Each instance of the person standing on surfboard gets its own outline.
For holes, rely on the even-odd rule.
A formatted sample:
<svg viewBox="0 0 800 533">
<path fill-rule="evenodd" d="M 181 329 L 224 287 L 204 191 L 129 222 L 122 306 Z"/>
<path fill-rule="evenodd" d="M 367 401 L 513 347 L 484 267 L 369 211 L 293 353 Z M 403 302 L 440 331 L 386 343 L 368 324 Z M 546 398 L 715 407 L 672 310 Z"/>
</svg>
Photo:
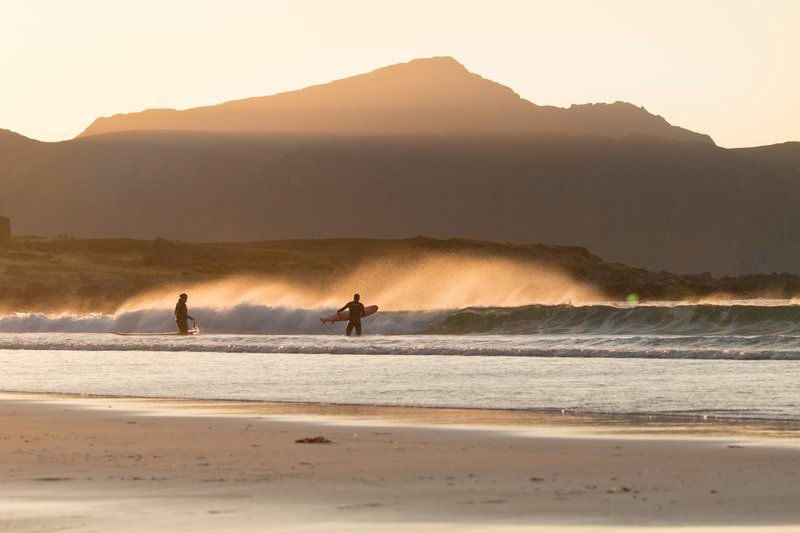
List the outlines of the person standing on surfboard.
<svg viewBox="0 0 800 533">
<path fill-rule="evenodd" d="M 175 307 L 175 320 L 180 334 L 185 335 L 189 335 L 188 319 L 195 319 L 188 314 L 187 303 L 188 295 L 185 293 L 180 293 L 178 302 Z"/>
<path fill-rule="evenodd" d="M 354 328 L 357 336 L 360 336 L 362 331 L 361 324 L 361 319 L 365 312 L 365 307 L 360 301 L 360 294 L 354 294 L 353 301 L 351 301 L 337 311 L 338 314 L 347 309 L 349 310 L 349 320 L 346 329 L 346 335 L 350 336 Z"/>
</svg>

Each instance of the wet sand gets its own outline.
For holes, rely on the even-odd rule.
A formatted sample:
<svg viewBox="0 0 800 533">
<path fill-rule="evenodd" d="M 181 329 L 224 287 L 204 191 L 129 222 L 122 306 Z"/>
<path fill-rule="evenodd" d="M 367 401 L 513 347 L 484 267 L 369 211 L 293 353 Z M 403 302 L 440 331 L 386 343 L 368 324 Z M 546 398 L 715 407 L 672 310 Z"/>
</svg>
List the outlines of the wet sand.
<svg viewBox="0 0 800 533">
<path fill-rule="evenodd" d="M 321 406 L 144 401 L 1 394 L 0 403 L 0 531 L 231 531 L 568 531 L 669 530 L 730 531 L 733 526 L 751 530 L 800 531 L 800 450 L 795 427 L 771 432 L 765 428 L 716 424 L 691 427 L 629 419 L 627 424 L 577 417 L 477 411 L 325 407 Z M 295 443 L 298 438 L 324 436 L 331 443 Z"/>
</svg>

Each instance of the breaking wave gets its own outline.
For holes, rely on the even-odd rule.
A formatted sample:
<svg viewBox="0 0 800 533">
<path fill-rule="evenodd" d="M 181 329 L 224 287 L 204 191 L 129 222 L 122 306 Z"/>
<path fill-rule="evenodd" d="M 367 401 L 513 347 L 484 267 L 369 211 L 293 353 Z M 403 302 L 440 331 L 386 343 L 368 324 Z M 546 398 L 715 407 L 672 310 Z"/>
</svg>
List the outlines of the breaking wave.
<svg viewBox="0 0 800 533">
<path fill-rule="evenodd" d="M 277 307 L 249 304 L 240 304 L 228 309 L 193 307 L 190 312 L 197 320 L 197 324 L 205 334 L 239 334 L 262 335 L 298 334 L 311 335 L 342 334 L 345 323 L 321 324 L 320 317 L 336 310 L 328 308 L 312 309 Z M 176 331 L 172 309 L 146 309 L 119 313 L 114 315 L 98 314 L 68 314 L 50 315 L 38 313 L 18 313 L 0 316 L 0 332 L 17 333 L 51 332 L 56 333 L 166 333 Z M 364 319 L 364 326 L 371 334 L 390 335 L 413 334 L 422 333 L 433 324 L 441 322 L 451 311 L 400 312 L 381 313 Z"/>
<path fill-rule="evenodd" d="M 63 315 L 19 314 L 0 316 L 0 350 L 52 350 L 128 352 L 132 351 L 283 354 L 440 355 L 453 356 L 474 356 L 690 359 L 800 360 L 800 306 L 792 305 L 587 305 L 537 305 L 501 308 L 476 308 L 416 312 L 383 310 L 364 320 L 365 336 L 358 339 L 343 337 L 344 323 L 322 325 L 319 318 L 331 309 L 303 309 L 241 304 L 227 310 L 199 307 L 191 309 L 203 333 L 197 337 L 117 336 L 113 332 L 150 333 L 175 332 L 171 310 L 139 310 L 110 315 Z"/>
<path fill-rule="evenodd" d="M 800 334 L 800 305 L 763 305 L 666 304 L 662 305 L 533 305 L 514 307 L 473 307 L 457 310 L 399 311 L 384 310 L 364 320 L 365 332 L 378 335 L 538 335 L 579 334 L 602 335 L 734 335 L 747 336 Z M 190 310 L 205 334 L 296 335 L 342 334 L 344 323 L 323 325 L 318 318 L 331 312 L 330 308 L 305 309 L 247 304 L 240 304 L 231 308 L 195 307 Z M 37 332 L 90 333 L 132 332 L 143 333 L 170 332 L 176 330 L 171 309 L 140 309 L 111 315 L 99 314 L 71 314 L 49 315 L 37 313 L 19 313 L 0 316 L 0 332 L 33 333 Z"/>
<path fill-rule="evenodd" d="M 428 328 L 427 333 L 450 334 L 596 334 L 616 335 L 635 334 L 684 335 L 791 335 L 800 333 L 800 305 L 714 305 L 710 304 L 692 305 L 666 305 L 635 305 L 631 306 L 599 305 L 576 306 L 566 305 L 547 306 L 536 305 L 508 308 L 467 308 L 452 314 L 439 323 Z"/>
</svg>

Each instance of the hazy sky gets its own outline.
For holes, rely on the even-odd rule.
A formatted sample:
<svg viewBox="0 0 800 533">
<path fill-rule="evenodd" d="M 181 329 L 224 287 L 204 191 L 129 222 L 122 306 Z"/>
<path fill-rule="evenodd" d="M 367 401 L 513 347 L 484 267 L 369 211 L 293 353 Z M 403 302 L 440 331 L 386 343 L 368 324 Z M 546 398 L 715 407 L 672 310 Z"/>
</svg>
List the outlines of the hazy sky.
<svg viewBox="0 0 800 533">
<path fill-rule="evenodd" d="M 711 135 L 721 147 L 762 145 L 800 139 L 800 0 L 485 0 L 397 0 L 0 0 L 0 127 L 43 141 L 73 138 L 98 117 L 156 107 L 186 108 L 298 89 L 422 57 L 450 55 L 477 74 L 508 86 L 533 103 L 565 107 L 573 103 L 628 101 L 666 118 L 670 123 Z"/>
</svg>

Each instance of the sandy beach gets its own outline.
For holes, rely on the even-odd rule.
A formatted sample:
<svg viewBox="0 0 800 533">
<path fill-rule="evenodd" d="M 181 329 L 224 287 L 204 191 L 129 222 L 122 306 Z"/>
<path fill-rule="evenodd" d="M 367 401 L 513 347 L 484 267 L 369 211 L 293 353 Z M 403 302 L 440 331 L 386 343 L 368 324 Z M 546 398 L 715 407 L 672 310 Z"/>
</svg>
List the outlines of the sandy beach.
<svg viewBox="0 0 800 533">
<path fill-rule="evenodd" d="M 291 405 L 190 403 L 0 394 L 0 531 L 16 531 L 592 531 L 641 530 L 722 531 L 738 525 L 742 530 L 800 531 L 800 448 L 790 429 L 778 437 L 753 428 L 716 426 L 705 432 L 695 428 L 678 430 L 660 425 L 648 428 L 636 422 L 621 426 L 554 416 L 524 420 L 510 412 L 507 420 L 478 411 L 380 409 Z M 324 436 L 330 443 L 296 443 L 303 438 Z"/>
</svg>

